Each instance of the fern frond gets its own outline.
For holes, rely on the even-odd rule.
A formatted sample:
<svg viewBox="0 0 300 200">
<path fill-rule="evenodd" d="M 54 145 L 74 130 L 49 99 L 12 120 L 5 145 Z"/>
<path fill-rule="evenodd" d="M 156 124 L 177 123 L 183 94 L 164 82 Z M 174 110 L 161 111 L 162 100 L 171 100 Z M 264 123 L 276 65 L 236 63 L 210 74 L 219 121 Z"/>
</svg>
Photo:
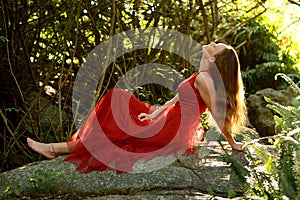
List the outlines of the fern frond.
<svg viewBox="0 0 300 200">
<path fill-rule="evenodd" d="M 270 62 L 266 62 L 259 64 L 256 65 L 256 68 L 262 68 L 260 69 L 264 68 L 268 68 L 277 67 L 279 68 L 280 67 L 282 63 L 281 62 L 271 61 Z"/>
<path fill-rule="evenodd" d="M 282 149 L 280 157 L 280 163 L 279 182 L 284 194 L 291 199 L 295 199 L 296 196 L 297 186 L 296 172 L 294 170 L 295 162 L 293 154 L 294 147 L 292 145 L 291 146 L 289 141 L 283 141 L 281 145 L 281 149 Z"/>
<path fill-rule="evenodd" d="M 296 83 L 289 77 L 285 74 L 283 73 L 279 73 L 275 75 L 275 80 L 277 80 L 278 76 L 282 77 L 291 87 L 299 96 L 300 94 L 300 89 Z"/>
<path fill-rule="evenodd" d="M 291 136 L 292 137 L 300 133 L 300 128 L 299 127 L 291 131 L 287 134 L 287 136 Z"/>
<path fill-rule="evenodd" d="M 300 118 L 300 115 L 296 112 L 291 109 L 276 102 L 267 97 L 264 97 L 265 101 L 269 104 L 266 106 L 279 114 L 279 115 L 283 116 L 287 117 L 285 116 L 290 116 Z"/>
</svg>

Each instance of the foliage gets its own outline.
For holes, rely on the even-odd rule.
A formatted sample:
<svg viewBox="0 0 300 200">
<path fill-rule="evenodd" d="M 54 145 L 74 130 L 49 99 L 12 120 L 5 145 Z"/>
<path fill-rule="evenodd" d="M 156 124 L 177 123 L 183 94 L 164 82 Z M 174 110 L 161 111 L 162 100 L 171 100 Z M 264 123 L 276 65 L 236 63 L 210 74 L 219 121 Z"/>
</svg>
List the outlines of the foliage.
<svg viewBox="0 0 300 200">
<path fill-rule="evenodd" d="M 240 62 L 241 60 L 241 68 L 243 71 L 243 78 L 246 88 L 246 93 L 252 93 L 258 90 L 266 88 L 275 88 L 286 87 L 285 82 L 281 81 L 275 81 L 273 77 L 278 73 L 293 74 L 300 74 L 299 70 L 297 67 L 297 61 L 290 55 L 290 50 L 285 50 L 280 46 L 278 41 L 278 37 L 275 32 L 270 30 L 275 28 L 270 27 L 263 25 L 262 17 L 258 17 L 258 19 L 250 22 L 246 25 L 237 29 L 237 33 L 231 36 L 232 40 L 234 40 L 234 44 L 238 45 L 241 44 L 239 48 L 238 47 Z M 299 80 L 299 76 L 293 76 L 294 80 Z"/>
<path fill-rule="evenodd" d="M 237 194 L 234 190 L 230 189 L 226 192 L 228 193 L 228 198 L 233 198 L 237 197 Z"/>
<path fill-rule="evenodd" d="M 5 189 L 4 193 L 10 196 L 13 196 L 20 197 L 23 191 L 23 188 L 21 186 L 17 185 L 18 186 L 9 186 Z"/>
<path fill-rule="evenodd" d="M 298 101 L 294 106 L 287 107 L 277 103 L 268 98 L 264 98 L 268 103 L 268 107 L 276 112 L 278 115 L 274 116 L 278 133 L 277 135 L 259 139 L 268 139 L 271 145 L 266 146 L 259 144 L 257 140 L 251 141 L 248 137 L 247 150 L 247 156 L 249 163 L 247 167 L 243 167 L 240 163 L 232 159 L 227 155 L 227 161 L 230 162 L 237 173 L 242 178 L 240 179 L 247 187 L 246 195 L 263 197 L 265 199 L 280 199 L 284 198 L 295 199 L 300 199 L 300 127 L 300 114 L 300 105 Z M 300 89 L 289 77 L 283 74 L 279 74 L 290 83 L 297 94 L 300 95 Z"/>
<path fill-rule="evenodd" d="M 0 40 L 3 42 L 8 42 L 8 39 L 6 37 L 2 36 L 0 36 Z"/>
<path fill-rule="evenodd" d="M 54 190 L 57 186 L 57 179 L 58 177 L 62 177 L 63 175 L 61 172 L 57 172 L 52 169 L 47 169 L 49 170 L 38 170 L 38 178 L 30 178 L 30 180 L 29 180 L 32 186 L 32 188 L 38 192 L 49 193 Z"/>
<path fill-rule="evenodd" d="M 278 1 L 270 0 L 265 3 L 259 4 L 255 4 L 254 1 L 248 3 L 247 8 L 245 13 L 241 12 L 238 16 L 233 12 L 233 18 L 225 18 L 227 22 L 234 20 L 236 23 L 236 30 L 230 33 L 225 35 L 219 39 L 220 41 L 225 40 L 234 46 L 238 51 L 239 56 L 243 73 L 243 77 L 247 93 L 253 93 L 260 89 L 269 88 L 279 88 L 286 87 L 285 81 L 276 81 L 272 78 L 278 73 L 283 73 L 293 75 L 293 80 L 297 82 L 299 79 L 299 61 L 300 57 L 299 50 L 299 41 L 297 36 L 299 23 L 292 23 L 299 21 L 299 17 L 295 13 L 299 12 L 300 7 L 292 7 L 291 4 L 283 0 Z M 252 11 L 258 15 L 254 15 L 255 20 L 251 20 L 243 24 L 244 18 L 253 17 Z M 258 9 L 252 9 L 257 7 L 260 5 Z M 242 23 L 243 25 L 237 26 Z"/>
<path fill-rule="evenodd" d="M 209 187 L 205 190 L 207 191 L 209 195 L 213 196 L 217 195 L 216 194 L 211 187 Z"/>
<path fill-rule="evenodd" d="M 39 195 L 44 194 L 54 193 L 58 186 L 59 181 L 65 181 L 73 183 L 74 179 L 75 181 L 75 176 L 73 175 L 69 176 L 65 176 L 63 173 L 53 170 L 55 169 L 51 169 L 43 170 L 41 169 L 37 171 L 37 177 L 33 178 L 30 178 L 29 181 L 31 186 L 29 192 L 32 191 L 33 194 L 37 192 Z M 17 185 L 18 186 L 8 186 L 4 192 L 6 195 L 10 196 L 14 196 L 18 197 L 22 196 L 24 191 L 26 191 L 26 189 L 21 186 Z"/>
</svg>

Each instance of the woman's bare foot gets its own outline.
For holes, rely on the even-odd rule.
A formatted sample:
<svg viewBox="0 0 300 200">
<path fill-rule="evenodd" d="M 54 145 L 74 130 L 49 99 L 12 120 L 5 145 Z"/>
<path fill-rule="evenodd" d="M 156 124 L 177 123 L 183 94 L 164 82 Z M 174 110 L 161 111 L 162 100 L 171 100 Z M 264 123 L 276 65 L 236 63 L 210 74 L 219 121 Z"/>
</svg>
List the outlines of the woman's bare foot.
<svg viewBox="0 0 300 200">
<path fill-rule="evenodd" d="M 56 154 L 55 156 L 55 150 L 52 144 L 48 144 L 37 142 L 28 137 L 27 140 L 28 145 L 31 149 L 44 156 L 50 159 L 55 158 Z"/>
</svg>

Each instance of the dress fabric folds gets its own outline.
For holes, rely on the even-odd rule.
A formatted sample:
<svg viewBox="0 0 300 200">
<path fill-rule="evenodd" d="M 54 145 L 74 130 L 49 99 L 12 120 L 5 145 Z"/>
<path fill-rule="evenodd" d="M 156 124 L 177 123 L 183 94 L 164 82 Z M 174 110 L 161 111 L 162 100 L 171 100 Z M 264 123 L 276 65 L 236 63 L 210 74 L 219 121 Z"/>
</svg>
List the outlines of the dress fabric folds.
<svg viewBox="0 0 300 200">
<path fill-rule="evenodd" d="M 70 153 L 64 160 L 76 164 L 79 172 L 86 173 L 95 170 L 103 171 L 109 169 L 114 169 L 119 173 L 131 171 L 135 163 L 139 161 L 148 161 L 158 156 L 179 156 L 195 152 L 193 146 L 197 146 L 199 142 L 197 139 L 204 131 L 200 123 L 200 117 L 207 107 L 200 95 L 198 90 L 194 86 L 195 79 L 203 71 L 195 73 L 178 86 L 178 94 L 179 100 L 174 105 L 164 109 L 155 119 L 141 122 L 138 118 L 139 113 L 151 113 L 156 109 L 152 106 L 139 100 L 131 94 L 121 89 L 114 88 L 107 92 L 95 107 L 81 128 L 71 137 L 69 141 L 79 141 L 74 147 L 70 148 Z"/>
</svg>

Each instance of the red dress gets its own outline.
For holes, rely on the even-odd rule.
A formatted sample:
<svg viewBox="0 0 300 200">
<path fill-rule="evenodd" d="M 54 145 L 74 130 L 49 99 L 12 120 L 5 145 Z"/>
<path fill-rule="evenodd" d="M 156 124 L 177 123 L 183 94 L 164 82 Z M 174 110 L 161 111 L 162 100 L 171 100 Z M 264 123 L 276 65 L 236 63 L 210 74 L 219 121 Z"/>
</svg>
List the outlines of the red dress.
<svg viewBox="0 0 300 200">
<path fill-rule="evenodd" d="M 178 88 L 178 93 L 179 101 L 174 105 L 164 109 L 155 119 L 141 122 L 138 118 L 139 113 L 151 113 L 156 109 L 152 106 L 142 102 L 129 93 L 123 90 L 115 88 L 110 90 L 99 102 L 95 107 L 82 127 L 71 137 L 70 141 L 74 141 L 80 139 L 78 144 L 70 150 L 70 153 L 65 160 L 77 165 L 77 170 L 84 173 L 94 170 L 98 170 L 103 171 L 109 168 L 116 170 L 118 172 L 130 172 L 137 161 L 148 161 L 157 156 L 180 156 L 187 153 L 193 153 L 193 146 L 197 144 L 197 137 L 203 129 L 200 123 L 200 117 L 207 107 L 194 85 L 195 78 L 200 72 L 196 72 L 192 76 L 181 83 Z"/>
</svg>

